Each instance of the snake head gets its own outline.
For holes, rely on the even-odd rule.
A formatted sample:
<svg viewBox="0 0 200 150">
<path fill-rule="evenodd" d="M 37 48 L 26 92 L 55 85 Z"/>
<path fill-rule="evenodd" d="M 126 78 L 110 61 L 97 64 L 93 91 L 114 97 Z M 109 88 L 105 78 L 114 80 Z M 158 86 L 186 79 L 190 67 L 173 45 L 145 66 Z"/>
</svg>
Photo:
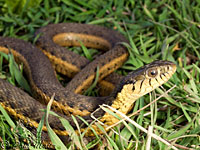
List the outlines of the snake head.
<svg viewBox="0 0 200 150">
<path fill-rule="evenodd" d="M 137 97 L 138 98 L 150 92 L 156 88 L 160 86 L 164 83 L 168 81 L 175 72 L 176 70 L 176 66 L 173 62 L 167 61 L 157 60 L 138 69 L 134 71 L 129 73 L 126 77 L 122 79 L 120 86 L 117 88 L 117 92 L 115 93 L 127 93 L 133 97 Z"/>
</svg>

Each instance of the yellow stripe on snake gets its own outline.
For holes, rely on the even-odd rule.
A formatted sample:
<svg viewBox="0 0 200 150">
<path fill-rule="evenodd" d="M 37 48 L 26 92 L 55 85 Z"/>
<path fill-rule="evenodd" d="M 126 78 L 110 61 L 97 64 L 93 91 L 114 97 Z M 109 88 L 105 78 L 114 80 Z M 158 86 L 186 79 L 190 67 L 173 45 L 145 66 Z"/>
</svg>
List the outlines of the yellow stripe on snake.
<svg viewBox="0 0 200 150">
<path fill-rule="evenodd" d="M 176 70 L 176 65 L 169 61 L 155 61 L 136 70 L 123 77 L 119 84 L 117 84 L 115 89 L 109 96 L 103 97 L 92 97 L 79 95 L 89 87 L 95 78 L 97 67 L 99 67 L 99 81 L 101 81 L 113 85 L 107 81 L 102 81 L 104 77 L 106 77 L 123 64 L 127 59 L 129 55 L 128 51 L 122 43 L 124 42 L 129 43 L 122 35 L 115 31 L 103 27 L 92 25 L 65 23 L 49 25 L 40 29 L 35 33 L 41 35 L 37 41 L 38 48 L 27 42 L 14 38 L 4 37 L 0 37 L 0 51 L 7 53 L 11 52 L 15 56 L 15 60 L 19 63 L 23 63 L 26 76 L 29 80 L 34 98 L 33 98 L 23 91 L 13 86 L 0 78 L 0 104 L 6 109 L 9 114 L 19 120 L 22 120 L 25 124 L 36 128 L 43 114 L 40 110 L 45 108 L 45 104 L 49 102 L 52 95 L 55 94 L 54 100 L 52 105 L 52 109 L 57 112 L 71 123 L 75 128 L 75 125 L 70 115 L 77 115 L 81 116 L 90 123 L 93 120 L 90 115 L 94 111 L 99 108 L 99 105 L 106 104 L 125 114 L 129 112 L 137 99 L 150 92 L 170 79 Z M 91 62 L 90 62 L 84 57 L 67 50 L 62 46 L 80 46 L 80 41 L 87 47 L 99 49 L 104 53 Z M 57 134 L 67 136 L 68 134 L 64 129 L 60 121 L 57 117 L 50 115 L 49 120 L 50 125 Z M 94 114 L 96 118 L 100 117 L 105 126 L 111 125 L 119 121 L 115 117 L 101 110 Z M 57 72 L 59 72 L 71 78 L 74 77 L 65 88 L 57 80 L 53 66 Z M 101 134 L 101 130 L 99 130 L 97 126 L 93 125 L 92 126 L 98 134 Z M 89 129 L 87 135 L 89 136 L 93 134 Z M 78 121 L 81 125 L 82 121 L 77 117 Z M 46 127 L 42 128 L 45 132 Z"/>
</svg>

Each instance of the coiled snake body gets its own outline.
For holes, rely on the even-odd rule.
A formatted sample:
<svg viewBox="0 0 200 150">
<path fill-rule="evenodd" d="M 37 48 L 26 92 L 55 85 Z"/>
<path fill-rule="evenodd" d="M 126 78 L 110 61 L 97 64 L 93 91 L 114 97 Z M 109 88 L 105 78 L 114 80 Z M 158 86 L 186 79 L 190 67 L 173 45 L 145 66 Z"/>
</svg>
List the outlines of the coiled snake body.
<svg viewBox="0 0 200 150">
<path fill-rule="evenodd" d="M 94 80 L 97 66 L 99 67 L 99 80 L 102 80 L 106 76 L 121 66 L 128 57 L 128 52 L 121 42 L 127 42 L 127 40 L 120 34 L 115 31 L 102 27 L 90 25 L 63 23 L 64 24 L 49 25 L 38 30 L 36 34 L 40 34 L 37 44 L 41 50 L 29 43 L 18 39 L 5 37 L 0 37 L 0 51 L 7 53 L 12 52 L 17 62 L 23 62 L 26 75 L 30 83 L 33 92 L 34 98 L 33 98 L 18 88 L 14 87 L 2 79 L 0 81 L 0 103 L 9 113 L 11 115 L 18 119 L 20 119 L 26 124 L 33 127 L 37 127 L 40 120 L 44 112 L 38 110 L 45 108 L 43 104 L 47 104 L 54 92 L 55 96 L 52 106 L 53 110 L 63 114 L 60 115 L 69 120 L 72 125 L 74 124 L 70 116 L 72 114 L 81 116 L 88 121 L 92 120 L 90 116 L 91 112 L 95 111 L 101 104 L 108 104 L 126 115 L 132 107 L 134 102 L 140 97 L 166 82 L 173 74 L 177 68 L 172 62 L 166 61 L 155 61 L 150 64 L 144 66 L 124 77 L 113 93 L 109 96 L 105 97 L 91 97 L 80 95 L 92 82 Z M 71 52 L 60 46 L 80 46 L 80 42 L 88 47 L 96 48 L 106 52 L 90 63 L 87 59 L 72 52 Z M 63 135 L 67 135 L 62 126 L 59 119 L 53 116 L 49 116 L 49 123 L 56 133 Z M 70 77 L 74 77 L 65 88 L 60 84 L 56 78 L 55 73 L 51 65 L 50 60 L 53 64 L 54 68 L 58 71 Z M 101 117 L 101 121 L 106 125 L 111 125 L 119 120 L 109 114 L 102 111 L 96 112 L 96 117 Z M 97 127 L 93 125 L 94 128 L 99 134 L 100 132 Z M 49 61 L 45 55 L 49 56 Z M 80 123 L 81 121 L 77 118 Z"/>
</svg>

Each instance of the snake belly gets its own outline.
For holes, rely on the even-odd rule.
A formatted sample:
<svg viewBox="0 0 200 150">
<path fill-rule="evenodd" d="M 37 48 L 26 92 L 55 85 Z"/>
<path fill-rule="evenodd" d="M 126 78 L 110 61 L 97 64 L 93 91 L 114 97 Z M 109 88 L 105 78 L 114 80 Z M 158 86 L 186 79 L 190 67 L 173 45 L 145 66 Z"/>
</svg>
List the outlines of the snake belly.
<svg viewBox="0 0 200 150">
<path fill-rule="evenodd" d="M 100 27 L 91 25 L 69 24 L 58 24 L 42 28 L 37 32 L 48 36 L 47 28 L 59 29 L 64 28 L 70 28 L 49 35 L 50 40 L 54 39 L 53 41 L 45 43 L 53 45 L 44 46 L 39 38 L 38 44 L 42 50 L 49 50 L 45 54 L 52 59 L 50 59 L 52 63 L 56 62 L 54 68 L 59 71 L 59 63 L 62 66 L 69 66 L 66 70 L 70 70 L 66 75 L 71 76 L 76 75 L 69 84 L 72 82 L 69 89 L 63 87 L 56 78 L 55 73 L 48 58 L 39 49 L 27 42 L 14 38 L 0 37 L 0 51 L 7 53 L 12 52 L 15 57 L 17 62 L 23 62 L 26 75 L 32 88 L 34 99 L 19 89 L 12 86 L 8 83 L 0 79 L 0 103 L 11 115 L 18 119 L 22 120 L 29 125 L 37 128 L 39 119 L 44 114 L 37 108 L 41 109 L 45 106 L 41 104 L 47 104 L 54 93 L 55 95 L 52 106 L 53 110 L 58 112 L 73 125 L 73 122 L 70 116 L 72 114 L 81 116 L 89 122 L 92 120 L 90 114 L 96 110 L 102 104 L 107 104 L 115 108 L 126 115 L 132 107 L 134 102 L 140 97 L 166 82 L 173 74 L 177 68 L 172 62 L 166 61 L 156 61 L 137 70 L 131 73 L 126 77 L 122 79 L 121 84 L 117 85 L 116 89 L 110 96 L 104 97 L 90 97 L 76 94 L 72 91 L 80 92 L 91 84 L 95 76 L 97 66 L 99 67 L 100 73 L 100 80 L 120 66 L 127 59 L 128 55 L 126 48 L 119 42 L 126 42 L 119 33 Z M 78 37 L 78 41 L 80 41 L 86 37 L 86 42 L 82 42 L 88 46 L 103 49 L 110 49 L 99 57 L 90 63 L 84 58 L 80 58 L 86 62 L 80 63 L 76 58 L 76 54 L 68 54 L 64 57 L 66 50 L 59 47 L 58 53 L 53 51 L 58 45 L 67 46 L 77 45 L 77 39 L 72 40 L 71 44 L 66 45 L 62 43 L 68 43 L 69 39 L 64 40 L 64 42 L 58 43 L 60 40 L 56 41 L 59 36 L 63 37 Z M 101 121 L 105 123 L 105 125 L 111 125 L 119 120 L 109 114 L 99 110 L 95 115 L 95 117 L 102 117 Z M 50 125 L 54 126 L 56 133 L 62 135 L 67 135 L 62 126 L 59 120 L 52 117 L 52 120 L 50 117 Z M 92 127 L 99 133 L 102 133 L 94 124 Z M 97 39 L 101 39 L 100 44 L 95 43 Z M 77 69 L 71 71 L 69 67 Z M 42 103 L 40 103 L 34 100 L 36 99 Z M 111 35 L 115 38 L 110 39 Z M 96 47 L 92 45 L 99 45 Z M 44 38 L 44 44 L 46 39 Z M 85 68 L 85 64 L 88 64 Z"/>
</svg>

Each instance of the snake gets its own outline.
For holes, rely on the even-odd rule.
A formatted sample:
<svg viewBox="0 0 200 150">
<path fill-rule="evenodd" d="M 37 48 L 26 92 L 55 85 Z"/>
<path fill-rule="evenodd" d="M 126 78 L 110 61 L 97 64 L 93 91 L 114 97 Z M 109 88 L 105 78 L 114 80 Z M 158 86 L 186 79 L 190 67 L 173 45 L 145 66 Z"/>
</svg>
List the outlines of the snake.
<svg viewBox="0 0 200 150">
<path fill-rule="evenodd" d="M 13 54 L 17 63 L 23 63 L 24 71 L 31 87 L 32 92 L 31 96 L 19 88 L 14 86 L 0 78 L 0 103 L 9 114 L 16 119 L 33 128 L 37 128 L 40 120 L 45 113 L 39 109 L 45 109 L 54 93 L 53 101 L 51 108 L 62 117 L 68 120 L 72 126 L 76 128 L 76 125 L 70 115 L 80 116 L 89 123 L 93 121 L 91 114 L 98 109 L 101 104 L 106 104 L 125 114 L 129 112 L 133 106 L 136 100 L 160 86 L 169 80 L 176 70 L 176 66 L 172 61 L 157 60 L 145 65 L 123 77 L 109 96 L 95 97 L 81 95 L 85 89 L 89 87 L 94 80 L 98 66 L 99 70 L 99 76 L 98 80 L 103 82 L 104 78 L 120 67 L 129 58 L 129 52 L 123 43 L 128 43 L 125 37 L 118 32 L 101 26 L 75 23 L 61 23 L 57 24 L 50 24 L 37 30 L 35 34 L 37 38 L 36 46 L 30 43 L 20 39 L 9 37 L 0 37 L 0 51 L 8 54 L 11 53 Z M 67 47 L 83 45 L 87 47 L 98 49 L 102 54 L 90 62 L 87 58 L 65 49 Z M 100 121 L 106 126 L 111 126 L 120 120 L 107 112 L 100 109 L 95 113 L 95 117 L 100 118 Z M 50 125 L 58 135 L 65 136 L 69 135 L 58 118 L 50 114 L 48 121 Z M 62 86 L 56 77 L 56 71 L 72 78 L 66 87 Z M 91 125 L 98 134 L 102 134 L 101 130 L 94 124 Z M 93 134 L 91 130 L 88 130 L 87 135 L 92 136 Z M 45 125 L 42 130 L 46 133 L 47 129 Z M 78 117 L 77 118 L 78 123 L 83 123 Z M 84 131 L 86 127 L 84 125 L 80 131 Z M 104 81 L 109 84 L 111 81 Z"/>
</svg>

